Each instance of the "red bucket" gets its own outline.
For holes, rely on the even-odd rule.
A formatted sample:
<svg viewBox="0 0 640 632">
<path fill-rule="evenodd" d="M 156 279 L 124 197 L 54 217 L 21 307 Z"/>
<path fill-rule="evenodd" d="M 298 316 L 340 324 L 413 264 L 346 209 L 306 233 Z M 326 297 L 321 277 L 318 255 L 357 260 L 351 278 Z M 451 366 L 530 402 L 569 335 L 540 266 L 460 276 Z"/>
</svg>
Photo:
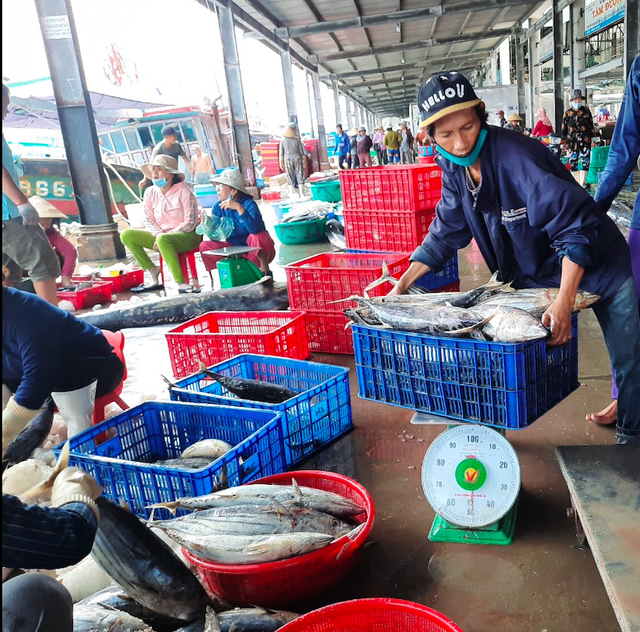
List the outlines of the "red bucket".
<svg viewBox="0 0 640 632">
<path fill-rule="evenodd" d="M 280 628 L 280 632 L 347 632 L 371 632 L 381 630 L 388 632 L 463 632 L 458 626 L 442 614 L 426 606 L 412 602 L 395 599 L 373 598 L 348 601 L 330 605 L 313 611 L 300 617 Z"/>
<path fill-rule="evenodd" d="M 182 550 L 185 557 L 195 567 L 195 571 L 209 591 L 233 603 L 274 607 L 280 607 L 312 597 L 331 587 L 353 567 L 357 560 L 357 554 L 368 537 L 374 522 L 375 510 L 371 496 L 363 486 L 349 478 L 335 473 L 309 470 L 283 473 L 263 478 L 248 484 L 290 484 L 293 478 L 300 485 L 337 493 L 361 505 L 365 511 L 354 520 L 366 523 L 364 528 L 352 541 L 345 535 L 324 548 L 286 560 L 259 564 L 231 565 L 220 564 L 200 559 L 188 551 Z"/>
</svg>

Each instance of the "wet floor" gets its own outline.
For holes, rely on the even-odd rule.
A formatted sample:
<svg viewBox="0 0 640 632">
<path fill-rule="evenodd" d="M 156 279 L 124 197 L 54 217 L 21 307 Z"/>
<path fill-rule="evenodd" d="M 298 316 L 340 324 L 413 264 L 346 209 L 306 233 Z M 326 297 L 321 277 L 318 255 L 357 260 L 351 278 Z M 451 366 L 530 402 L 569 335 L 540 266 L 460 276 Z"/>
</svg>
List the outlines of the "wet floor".
<svg viewBox="0 0 640 632">
<path fill-rule="evenodd" d="M 605 346 L 593 314 L 588 310 L 579 317 L 580 388 L 528 428 L 506 434 L 519 456 L 522 472 L 522 484 L 514 542 L 509 546 L 497 546 L 432 543 L 427 537 L 434 515 L 421 488 L 420 469 L 427 447 L 445 426 L 411 426 L 412 411 L 358 399 L 353 356 L 314 354 L 311 360 L 350 367 L 353 411 L 355 430 L 303 464 L 302 469 L 325 469 L 350 476 L 361 482 L 373 496 L 378 515 L 361 563 L 332 593 L 314 602 L 302 605 L 306 609 L 341 600 L 366 597 L 396 597 L 425 604 L 447 615 L 466 632 L 613 632 L 619 628 L 590 550 L 578 547 L 573 520 L 565 515 L 571 501 L 553 450 L 557 445 L 615 444 L 614 430 L 584 422 L 585 413 L 598 410 L 609 402 L 610 377 Z M 166 396 L 159 374 L 172 375 L 164 333 L 169 327 L 124 330 L 129 376 L 122 398 L 136 404 L 140 397 Z M 490 277 L 477 250 L 469 248 L 459 253 L 461 289 L 470 289 Z M 330 246 L 326 244 L 283 254 L 288 258 L 299 258 Z M 284 270 L 274 265 L 275 277 L 284 281 Z"/>
</svg>

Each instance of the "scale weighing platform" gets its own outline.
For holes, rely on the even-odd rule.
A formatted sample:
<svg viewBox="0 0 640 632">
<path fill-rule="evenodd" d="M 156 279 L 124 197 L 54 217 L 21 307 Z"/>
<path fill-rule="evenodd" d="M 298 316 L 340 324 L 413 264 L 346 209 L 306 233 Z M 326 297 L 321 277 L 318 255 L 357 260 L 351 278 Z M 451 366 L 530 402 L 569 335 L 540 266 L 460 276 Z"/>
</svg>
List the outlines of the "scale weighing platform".
<svg viewBox="0 0 640 632">
<path fill-rule="evenodd" d="M 216 265 L 219 275 L 221 288 L 226 289 L 252 283 L 262 278 L 262 273 L 252 262 L 241 256 L 260 249 L 256 247 L 240 246 L 228 246 L 221 249 L 205 251 L 201 253 L 203 257 L 210 256 L 225 257 L 218 261 Z"/>
<path fill-rule="evenodd" d="M 504 430 L 463 422 L 456 424 L 454 420 L 423 413 L 415 413 L 412 424 L 447 424 L 449 428 L 434 439 L 424 458 L 421 475 L 423 490 L 428 501 L 437 514 L 428 536 L 431 541 L 456 543 L 506 545 L 513 541 L 521 479 L 520 467 L 515 450 L 506 439 Z"/>
</svg>

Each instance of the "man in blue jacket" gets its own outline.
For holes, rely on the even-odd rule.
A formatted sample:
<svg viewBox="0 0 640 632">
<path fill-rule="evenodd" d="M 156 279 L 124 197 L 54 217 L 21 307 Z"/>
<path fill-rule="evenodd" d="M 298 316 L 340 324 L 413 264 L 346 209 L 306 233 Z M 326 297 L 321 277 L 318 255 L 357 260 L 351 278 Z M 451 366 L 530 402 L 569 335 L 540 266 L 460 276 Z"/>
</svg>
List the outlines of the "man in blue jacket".
<svg viewBox="0 0 640 632">
<path fill-rule="evenodd" d="M 351 143 L 349 137 L 343 131 L 342 125 L 338 124 L 336 127 L 336 131 L 334 134 L 335 141 L 334 154 L 338 156 L 338 161 L 340 169 L 344 169 L 347 162 L 350 151 Z"/>
<path fill-rule="evenodd" d="M 636 164 L 640 156 L 640 56 L 637 56 L 631 66 L 623 101 L 613 135 L 608 159 L 594 198 L 601 208 L 608 211 L 613 201 Z M 628 241 L 631 254 L 632 269 L 635 282 L 636 292 L 640 298 L 640 195 L 636 195 Z M 618 391 L 614 375 L 611 404 L 598 413 L 587 415 L 587 419 L 604 425 L 616 423 L 618 407 Z"/>
<path fill-rule="evenodd" d="M 422 245 L 413 253 L 410 266 L 392 293 L 400 294 L 428 270 L 439 271 L 448 259 L 475 239 L 490 270 L 499 272 L 503 281 L 512 281 L 515 287 L 560 287 L 558 296 L 542 317 L 543 323 L 551 328 L 550 344 L 563 344 L 571 338 L 571 314 L 577 291 L 582 288 L 602 297 L 593 307 L 602 329 L 616 375 L 619 390 L 617 443 L 640 443 L 640 322 L 628 248 L 623 236 L 612 221 L 543 145 L 523 136 L 488 125 L 484 106 L 465 77 L 456 72 L 433 75 L 421 89 L 418 102 L 424 119 L 421 125 L 438 146 L 437 164 L 443 169 L 442 194 L 436 216 Z"/>
</svg>

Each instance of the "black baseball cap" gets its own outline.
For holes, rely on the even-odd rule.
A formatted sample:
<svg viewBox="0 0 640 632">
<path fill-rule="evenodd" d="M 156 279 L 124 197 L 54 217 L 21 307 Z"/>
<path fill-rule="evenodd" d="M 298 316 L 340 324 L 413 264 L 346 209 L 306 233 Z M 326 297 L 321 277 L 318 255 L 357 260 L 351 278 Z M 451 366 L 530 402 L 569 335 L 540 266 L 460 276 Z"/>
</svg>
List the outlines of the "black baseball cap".
<svg viewBox="0 0 640 632">
<path fill-rule="evenodd" d="M 418 105 L 423 119 L 419 127 L 427 127 L 443 117 L 455 112 L 474 107 L 481 103 L 469 81 L 460 72 L 452 71 L 432 75 L 420 89 L 418 97 Z"/>
<path fill-rule="evenodd" d="M 161 132 L 163 137 L 170 136 L 176 136 L 177 138 L 177 133 L 174 127 L 170 126 L 166 126 L 162 128 Z"/>
</svg>

